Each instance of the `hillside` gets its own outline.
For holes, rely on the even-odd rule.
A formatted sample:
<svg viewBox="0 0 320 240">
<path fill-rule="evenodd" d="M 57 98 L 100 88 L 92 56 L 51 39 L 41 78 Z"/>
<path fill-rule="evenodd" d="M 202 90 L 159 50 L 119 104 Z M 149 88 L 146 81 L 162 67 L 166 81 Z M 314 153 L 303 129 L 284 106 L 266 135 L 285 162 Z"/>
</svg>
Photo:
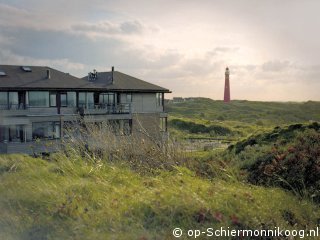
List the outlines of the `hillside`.
<svg viewBox="0 0 320 240">
<path fill-rule="evenodd" d="M 284 124 L 309 121 L 320 121 L 320 102 L 316 102 L 310 101 L 302 103 L 290 102 L 263 102 L 240 100 L 234 100 L 227 104 L 222 101 L 219 101 L 206 98 L 197 98 L 180 103 L 169 103 L 166 107 L 167 111 L 174 116 L 190 118 L 199 118 L 207 120 L 230 121 L 236 121 L 254 124 L 258 121 L 268 124 Z"/>
<path fill-rule="evenodd" d="M 0 155 L 0 239 L 13 240 L 100 239 L 137 239 L 141 240 L 164 239 L 176 239 L 171 235 L 174 228 L 182 228 L 184 235 L 179 239 L 192 239 L 185 236 L 188 229 L 224 228 L 237 229 L 273 229 L 277 227 L 290 230 L 314 229 L 319 225 L 320 205 L 320 126 L 318 122 L 308 123 L 312 119 L 319 120 L 319 103 L 267 103 L 236 101 L 228 105 L 228 111 L 220 110 L 226 107 L 224 103 L 207 99 L 198 99 L 194 101 L 169 105 L 171 132 L 178 137 L 194 136 L 220 138 L 236 138 L 228 148 L 208 151 L 188 152 L 179 149 L 179 141 L 169 141 L 165 148 L 155 142 L 124 136 L 119 143 L 119 137 L 106 129 L 86 126 L 92 140 L 99 148 L 89 149 L 86 143 L 72 138 L 66 140 L 63 151 L 41 158 L 19 155 Z M 247 114 L 237 114 L 237 109 L 247 109 Z M 215 120 L 217 114 L 224 115 L 224 119 Z M 279 237 L 262 239 L 288 239 Z M 226 237 L 218 239 L 240 239 Z"/>
<path fill-rule="evenodd" d="M 131 170 L 126 162 L 110 163 L 103 161 L 91 162 L 84 159 L 69 158 L 61 156 L 47 160 L 18 155 L 0 156 L 0 208 L 1 212 L 0 223 L 0 239 L 13 240 L 76 239 L 173 239 L 172 230 L 177 227 L 182 228 L 185 234 L 187 229 L 223 228 L 238 229 L 272 229 L 276 226 L 285 229 L 310 229 L 315 228 L 320 211 L 318 206 L 307 200 L 303 200 L 292 194 L 280 189 L 249 185 L 244 183 L 225 180 L 217 177 L 212 181 L 199 177 L 193 172 L 183 167 L 176 167 L 171 171 L 163 170 L 151 175 L 142 175 L 135 171 Z M 185 235 L 180 239 L 187 239 Z"/>
<path fill-rule="evenodd" d="M 193 98 L 184 102 L 178 103 L 169 102 L 166 106 L 166 110 L 169 114 L 169 129 L 174 136 L 194 137 L 198 136 L 207 137 L 220 137 L 241 139 L 250 135 L 263 132 L 267 130 L 271 130 L 275 127 L 296 123 L 300 123 L 314 121 L 320 121 L 320 102 L 313 102 L 311 101 L 302 103 L 288 102 L 262 102 L 238 100 L 234 100 L 227 104 L 222 101 L 218 101 L 206 98 Z M 190 125 L 190 123 L 203 125 L 207 127 L 207 132 L 199 130 L 199 132 L 191 131 L 189 126 L 184 128 L 176 124 L 176 120 L 184 122 L 182 125 Z M 225 129 L 222 133 L 211 129 L 221 128 Z M 201 126 L 196 126 L 199 128 L 204 128 Z"/>
</svg>

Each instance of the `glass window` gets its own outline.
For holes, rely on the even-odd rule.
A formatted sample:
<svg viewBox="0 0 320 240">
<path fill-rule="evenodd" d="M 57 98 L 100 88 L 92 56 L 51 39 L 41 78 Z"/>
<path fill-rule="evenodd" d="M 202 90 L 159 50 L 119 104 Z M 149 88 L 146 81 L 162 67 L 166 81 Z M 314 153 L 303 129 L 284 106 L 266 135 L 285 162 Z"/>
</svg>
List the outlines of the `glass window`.
<svg viewBox="0 0 320 240">
<path fill-rule="evenodd" d="M 86 102 L 87 100 L 86 104 L 87 102 L 87 108 L 94 108 L 94 93 L 92 92 L 87 92 L 87 97 Z"/>
<path fill-rule="evenodd" d="M 50 93 L 50 107 L 56 107 L 56 93 L 52 93 L 54 92 Z"/>
<path fill-rule="evenodd" d="M 60 93 L 60 101 L 61 107 L 67 107 L 67 93 Z"/>
<path fill-rule="evenodd" d="M 113 93 L 101 93 L 99 97 L 99 102 L 103 104 L 112 105 L 114 105 L 115 101 L 115 94 Z"/>
<path fill-rule="evenodd" d="M 8 141 L 9 139 L 9 130 L 8 126 L 0 126 L 0 142 Z"/>
<path fill-rule="evenodd" d="M 67 103 L 68 107 L 76 107 L 76 92 L 67 92 Z"/>
<path fill-rule="evenodd" d="M 32 131 L 33 139 L 53 139 L 60 138 L 60 122 L 40 122 L 36 123 L 33 123 L 32 126 Z"/>
<path fill-rule="evenodd" d="M 132 94 L 130 93 L 128 94 L 126 94 L 126 101 L 127 103 L 131 103 L 132 101 Z"/>
<path fill-rule="evenodd" d="M 8 93 L 6 92 L 0 92 L 0 109 L 7 109 L 8 107 Z"/>
<path fill-rule="evenodd" d="M 86 103 L 86 93 L 84 92 L 79 92 L 79 107 L 85 107 Z"/>
<path fill-rule="evenodd" d="M 156 93 L 156 98 L 157 106 L 162 106 L 163 98 L 163 94 L 161 93 Z"/>
<path fill-rule="evenodd" d="M 12 142 L 22 142 L 23 140 L 23 126 L 21 125 L 11 125 L 9 128 L 9 141 Z"/>
<path fill-rule="evenodd" d="M 45 91 L 30 91 L 28 95 L 29 97 L 29 106 L 32 107 L 49 107 L 49 92 Z"/>
<path fill-rule="evenodd" d="M 18 104 L 18 92 L 9 92 L 9 104 Z"/>
<path fill-rule="evenodd" d="M 79 95 L 79 107 L 90 108 L 94 108 L 94 93 L 92 92 L 80 92 Z"/>
</svg>

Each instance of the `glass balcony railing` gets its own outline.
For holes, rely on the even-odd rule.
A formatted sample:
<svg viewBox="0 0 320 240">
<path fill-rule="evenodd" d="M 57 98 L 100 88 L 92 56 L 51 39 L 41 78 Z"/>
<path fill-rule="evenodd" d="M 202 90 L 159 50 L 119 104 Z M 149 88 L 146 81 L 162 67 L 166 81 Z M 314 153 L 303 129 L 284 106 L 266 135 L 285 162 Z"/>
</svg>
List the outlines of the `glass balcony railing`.
<svg viewBox="0 0 320 240">
<path fill-rule="evenodd" d="M 96 113 L 113 114 L 127 114 L 131 113 L 131 104 L 129 103 L 123 103 L 121 104 L 85 104 L 79 105 L 78 112 L 79 110 L 80 114 L 92 114 Z"/>
<path fill-rule="evenodd" d="M 22 103 L 18 104 L 0 104 L 0 110 L 23 110 L 27 109 L 27 105 Z"/>
</svg>

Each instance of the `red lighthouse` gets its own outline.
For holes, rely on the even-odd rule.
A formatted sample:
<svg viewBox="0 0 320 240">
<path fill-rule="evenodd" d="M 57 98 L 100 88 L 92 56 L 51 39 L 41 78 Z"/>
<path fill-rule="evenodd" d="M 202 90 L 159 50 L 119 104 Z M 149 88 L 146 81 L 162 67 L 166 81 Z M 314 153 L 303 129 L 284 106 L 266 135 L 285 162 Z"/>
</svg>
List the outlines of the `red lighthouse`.
<svg viewBox="0 0 320 240">
<path fill-rule="evenodd" d="M 229 77 L 230 71 L 229 73 L 229 69 L 227 66 L 225 73 L 225 81 L 224 96 L 224 102 L 228 103 L 229 101 L 230 103 L 230 84 Z"/>
</svg>

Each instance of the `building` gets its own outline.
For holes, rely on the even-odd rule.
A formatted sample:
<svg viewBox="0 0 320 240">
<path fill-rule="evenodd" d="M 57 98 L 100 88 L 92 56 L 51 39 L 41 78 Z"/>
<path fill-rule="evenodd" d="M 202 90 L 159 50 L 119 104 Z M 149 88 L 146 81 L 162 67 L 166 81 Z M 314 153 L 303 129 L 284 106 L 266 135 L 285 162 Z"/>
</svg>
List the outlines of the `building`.
<svg viewBox="0 0 320 240">
<path fill-rule="evenodd" d="M 224 102 L 228 103 L 229 101 L 230 103 L 230 83 L 229 78 L 230 72 L 228 67 L 227 66 L 225 73 L 225 81 L 224 96 Z"/>
<path fill-rule="evenodd" d="M 78 78 L 69 74 L 48 67 L 36 66 L 29 67 L 25 66 L 0 65 L 0 153 L 25 153 L 30 154 L 51 151 L 48 147 L 52 143 L 59 142 L 63 135 L 66 124 L 81 120 L 85 122 L 99 122 L 108 121 L 116 124 L 123 134 L 138 134 L 143 128 L 154 137 L 163 137 L 167 130 L 167 115 L 164 111 L 164 94 L 170 92 L 169 90 L 114 70 L 114 68 L 109 72 L 91 72 L 83 78 Z"/>
</svg>

